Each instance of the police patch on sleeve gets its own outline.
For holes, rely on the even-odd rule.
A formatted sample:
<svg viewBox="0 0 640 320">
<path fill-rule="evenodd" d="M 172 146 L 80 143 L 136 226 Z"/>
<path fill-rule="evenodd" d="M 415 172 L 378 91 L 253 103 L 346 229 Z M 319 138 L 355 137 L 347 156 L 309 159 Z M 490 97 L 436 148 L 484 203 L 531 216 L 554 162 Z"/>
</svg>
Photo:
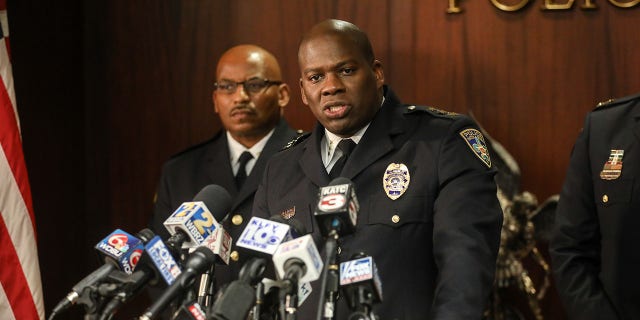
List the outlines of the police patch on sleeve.
<svg viewBox="0 0 640 320">
<path fill-rule="evenodd" d="M 483 136 L 479 131 L 475 129 L 470 128 L 461 131 L 460 134 L 465 140 L 467 144 L 478 158 L 490 168 L 491 168 L 491 160 L 489 154 L 488 149 Z"/>
</svg>

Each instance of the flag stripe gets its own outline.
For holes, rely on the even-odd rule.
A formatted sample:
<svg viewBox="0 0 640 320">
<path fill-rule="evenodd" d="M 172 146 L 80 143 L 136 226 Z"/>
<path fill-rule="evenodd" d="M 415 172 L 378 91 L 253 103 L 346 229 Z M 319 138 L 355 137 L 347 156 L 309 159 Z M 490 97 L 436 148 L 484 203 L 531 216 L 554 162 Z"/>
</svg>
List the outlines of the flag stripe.
<svg viewBox="0 0 640 320">
<path fill-rule="evenodd" d="M 14 315 L 11 309 L 7 307 L 4 307 L 5 301 L 9 301 L 4 291 L 2 286 L 0 284 L 0 319 L 12 320 L 16 320 Z"/>
<path fill-rule="evenodd" d="M 0 219 L 0 243 L 4 243 L 0 254 L 0 261 L 2 261 L 2 268 L 0 268 L 0 282 L 10 305 L 14 315 L 38 315 L 33 299 L 24 299 L 32 296 L 26 279 L 19 260 L 8 231 L 3 219 Z M 6 319 L 3 314 L 1 319 Z M 6 310 L 0 312 L 4 314 Z M 33 320 L 38 318 L 31 317 Z"/>
<path fill-rule="evenodd" d="M 3 247 L 0 251 L 0 319 L 44 319 L 44 305 L 42 297 L 42 290 L 37 252 L 35 218 L 32 203 L 32 199 L 23 152 L 13 86 L 13 80 L 8 50 L 8 32 L 6 20 L 6 11 L 0 11 L 0 24 L 5 38 L 0 39 L 0 243 Z"/>
<path fill-rule="evenodd" d="M 0 80 L 0 144 L 5 151 L 10 170 L 17 181 L 23 199 L 27 207 L 28 212 L 31 222 L 35 221 L 32 205 L 32 200 L 28 178 L 23 153 L 16 114 L 8 93 L 4 85 L 6 82 L 3 76 Z M 2 61 L 2 51 L 0 48 L 0 61 Z M 35 223 L 33 228 L 35 231 Z"/>
</svg>

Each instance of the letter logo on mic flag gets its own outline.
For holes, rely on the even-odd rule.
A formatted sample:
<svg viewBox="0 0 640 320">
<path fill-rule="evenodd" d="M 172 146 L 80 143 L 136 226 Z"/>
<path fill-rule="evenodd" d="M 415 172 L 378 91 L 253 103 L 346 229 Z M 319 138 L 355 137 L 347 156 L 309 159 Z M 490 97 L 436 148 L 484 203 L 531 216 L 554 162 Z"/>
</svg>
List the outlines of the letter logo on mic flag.
<svg viewBox="0 0 640 320">
<path fill-rule="evenodd" d="M 44 319 L 45 315 L 36 239 L 36 225 L 29 182 L 22 147 L 21 137 L 9 52 L 9 34 L 6 1 L 1 1 L 0 6 L 0 176 L 0 242 L 2 246 L 0 257 L 0 319 Z"/>
<path fill-rule="evenodd" d="M 184 202 L 164 223 L 165 227 L 173 234 L 176 228 L 179 228 L 186 232 L 190 239 L 191 247 L 202 244 L 212 233 L 215 228 L 215 219 L 212 214 L 207 208 L 203 201 L 197 201 L 195 202 Z"/>
<path fill-rule="evenodd" d="M 319 209 L 326 211 L 331 211 L 339 208 L 345 205 L 346 201 L 346 197 L 342 194 L 328 194 L 330 195 L 323 196 L 319 204 Z"/>
<path fill-rule="evenodd" d="M 96 244 L 96 249 L 105 255 L 110 261 L 114 263 L 123 271 L 128 274 L 132 273 L 144 249 L 144 245 L 142 241 L 122 230 L 118 229 Z"/>
<path fill-rule="evenodd" d="M 145 247 L 145 250 L 160 273 L 167 284 L 170 285 L 174 282 L 176 278 L 181 272 L 180 268 L 166 246 L 162 241 L 159 236 L 155 236 Z"/>
<path fill-rule="evenodd" d="M 281 242 L 290 240 L 292 238 L 289 225 L 255 217 L 252 217 L 243 231 L 236 243 L 236 246 L 264 253 L 267 255 L 272 256 Z"/>
<path fill-rule="evenodd" d="M 372 257 L 368 256 L 340 263 L 340 286 L 348 286 L 356 284 L 367 284 L 369 288 L 374 294 L 376 301 L 382 301 L 382 284 L 375 264 Z"/>
<path fill-rule="evenodd" d="M 340 177 L 335 179 L 328 185 L 319 189 L 318 199 L 318 203 L 314 214 L 320 226 L 321 233 L 326 237 L 330 230 L 336 228 L 335 224 L 337 223 L 341 226 L 337 228 L 339 236 L 354 233 L 359 206 L 353 183 L 348 179 Z"/>
</svg>

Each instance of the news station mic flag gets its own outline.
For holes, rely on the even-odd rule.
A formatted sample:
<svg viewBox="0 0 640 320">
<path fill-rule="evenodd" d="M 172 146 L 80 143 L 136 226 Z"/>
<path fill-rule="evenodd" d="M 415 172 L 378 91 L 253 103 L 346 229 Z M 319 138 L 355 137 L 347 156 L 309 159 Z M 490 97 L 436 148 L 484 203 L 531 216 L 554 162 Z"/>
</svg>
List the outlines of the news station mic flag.
<svg viewBox="0 0 640 320">
<path fill-rule="evenodd" d="M 1 24 L 0 45 L 0 197 L 0 243 L 3 247 L 0 251 L 0 319 L 45 319 L 44 307 L 36 241 L 35 222 L 30 188 L 23 154 L 19 123 L 13 84 L 9 47 L 9 35 L 6 5 L 6 1 L 0 0 L 0 20 Z"/>
</svg>

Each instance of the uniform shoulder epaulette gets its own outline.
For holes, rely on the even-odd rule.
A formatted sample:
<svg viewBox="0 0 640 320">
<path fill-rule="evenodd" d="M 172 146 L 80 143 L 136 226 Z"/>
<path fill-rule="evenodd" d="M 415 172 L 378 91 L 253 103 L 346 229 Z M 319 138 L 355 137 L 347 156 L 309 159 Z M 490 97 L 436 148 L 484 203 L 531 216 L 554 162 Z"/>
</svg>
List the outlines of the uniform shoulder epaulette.
<svg viewBox="0 0 640 320">
<path fill-rule="evenodd" d="M 292 140 L 287 143 L 280 151 L 285 150 L 294 146 L 298 144 L 308 138 L 311 134 L 311 132 L 305 132 L 301 130 L 297 130 L 298 136 L 296 137 Z"/>
<path fill-rule="evenodd" d="M 436 116 L 452 118 L 460 115 L 457 113 L 444 110 L 429 106 L 408 105 L 407 104 L 405 113 L 410 114 L 410 113 L 421 112 L 426 112 Z"/>
<path fill-rule="evenodd" d="M 206 145 L 211 143 L 213 140 L 217 139 L 222 132 L 222 129 L 221 131 L 215 134 L 214 137 L 204 141 L 188 147 L 172 155 L 171 155 L 169 159 L 172 159 L 177 158 L 183 155 L 191 152 L 194 150 L 199 149 Z"/>
<path fill-rule="evenodd" d="M 614 99 L 614 98 L 603 101 L 598 103 L 595 108 L 594 111 L 601 110 L 611 107 L 618 106 L 630 101 L 640 99 L 640 93 L 637 94 L 628 96 L 620 98 Z"/>
</svg>

